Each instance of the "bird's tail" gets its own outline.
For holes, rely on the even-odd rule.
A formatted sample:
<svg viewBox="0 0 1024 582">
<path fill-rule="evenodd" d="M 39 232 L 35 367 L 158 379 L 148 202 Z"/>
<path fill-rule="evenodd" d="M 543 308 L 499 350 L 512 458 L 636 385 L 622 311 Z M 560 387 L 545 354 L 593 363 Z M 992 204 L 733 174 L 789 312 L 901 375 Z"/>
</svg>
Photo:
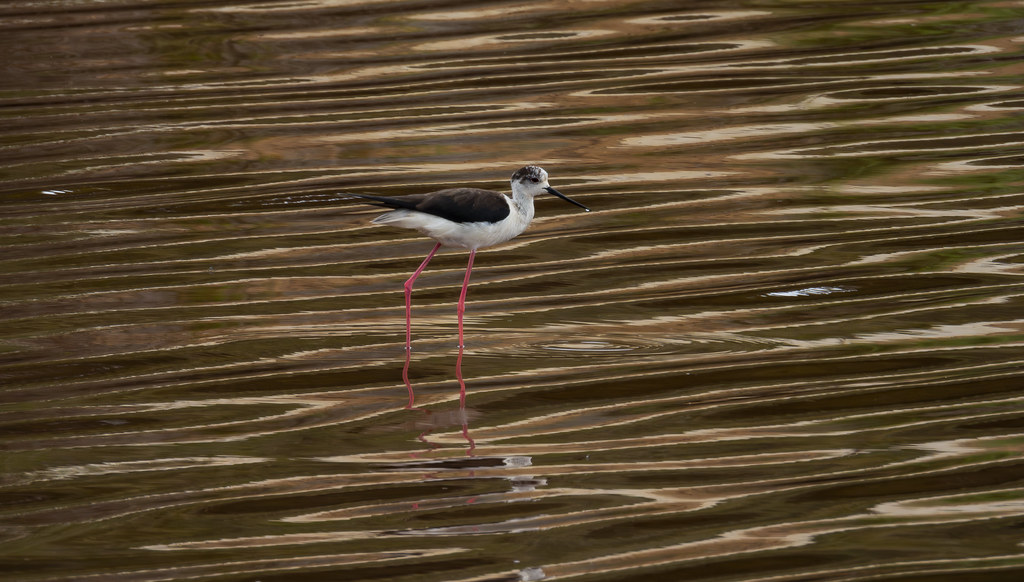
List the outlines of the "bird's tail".
<svg viewBox="0 0 1024 582">
<path fill-rule="evenodd" d="M 355 197 L 372 201 L 368 204 L 385 208 L 396 209 L 415 209 L 415 203 L 410 201 L 399 198 L 359 194 L 348 193 L 348 195 Z"/>
</svg>

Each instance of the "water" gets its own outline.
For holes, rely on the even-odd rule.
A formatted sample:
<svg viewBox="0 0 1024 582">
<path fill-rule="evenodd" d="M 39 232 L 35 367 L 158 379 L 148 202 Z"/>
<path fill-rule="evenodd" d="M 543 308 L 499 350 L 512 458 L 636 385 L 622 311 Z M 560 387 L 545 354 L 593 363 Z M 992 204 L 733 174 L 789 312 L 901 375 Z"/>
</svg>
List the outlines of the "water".
<svg viewBox="0 0 1024 582">
<path fill-rule="evenodd" d="M 1018 3 L 885 1 L 873 3 L 719 2 L 454 3 L 426 2 L 39 2 L 0 6 L 0 275 L 0 369 L 3 447 L 0 570 L 8 580 L 744 580 L 1018 580 L 1024 572 L 1021 372 L 1024 292 L 1022 28 Z M 414 233 L 369 225 L 376 212 L 342 193 L 406 194 L 457 184 L 508 190 L 507 177 L 526 162 L 544 165 L 554 187 L 595 210 L 588 214 L 551 197 L 538 201 L 538 218 L 524 236 L 478 255 L 466 318 L 467 350 L 456 350 L 455 304 L 467 254 L 442 251 L 416 283 L 412 357 L 405 361 L 402 283 L 433 244 Z"/>
</svg>

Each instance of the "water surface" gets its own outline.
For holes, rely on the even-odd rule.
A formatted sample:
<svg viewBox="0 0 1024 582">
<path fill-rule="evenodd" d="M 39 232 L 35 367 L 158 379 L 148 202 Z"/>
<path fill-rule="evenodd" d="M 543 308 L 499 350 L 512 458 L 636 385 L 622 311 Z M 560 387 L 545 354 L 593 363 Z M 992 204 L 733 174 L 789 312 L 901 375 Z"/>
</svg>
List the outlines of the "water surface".
<svg viewBox="0 0 1024 582">
<path fill-rule="evenodd" d="M 1021 397 L 1024 330 L 1023 28 L 1016 2 L 621 2 L 76 2 L 22 1 L 0 6 L 0 313 L 1 569 L 10 580 L 768 580 L 1018 580 L 1024 573 L 1024 404 Z M 374 211 L 344 193 L 407 194 L 458 184 L 507 190 L 510 173 L 527 162 L 544 165 L 557 189 L 595 209 L 589 214 L 553 198 L 538 200 L 537 220 L 523 236 L 478 254 L 469 295 L 465 351 L 457 350 L 455 308 L 467 253 L 445 250 L 417 281 L 412 355 L 406 360 L 402 284 L 433 244 L 415 233 L 373 226 Z"/>
</svg>

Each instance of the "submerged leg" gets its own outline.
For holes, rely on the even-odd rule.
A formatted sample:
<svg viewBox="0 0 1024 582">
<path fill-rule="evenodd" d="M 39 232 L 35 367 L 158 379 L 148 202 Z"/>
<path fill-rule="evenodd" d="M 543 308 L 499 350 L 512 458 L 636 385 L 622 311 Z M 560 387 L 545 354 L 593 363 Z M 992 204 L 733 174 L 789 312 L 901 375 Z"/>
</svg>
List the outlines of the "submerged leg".
<svg viewBox="0 0 1024 582">
<path fill-rule="evenodd" d="M 463 329 L 463 316 L 465 309 L 465 301 L 472 268 L 476 251 L 475 249 L 470 251 L 467 267 L 461 292 L 457 309 L 458 319 L 458 329 L 459 341 L 458 348 L 464 348 Z"/>
<path fill-rule="evenodd" d="M 413 285 L 416 279 L 425 268 L 429 262 L 442 245 L 438 242 L 418 268 L 404 284 L 406 311 L 406 350 L 411 351 L 411 297 Z"/>
</svg>

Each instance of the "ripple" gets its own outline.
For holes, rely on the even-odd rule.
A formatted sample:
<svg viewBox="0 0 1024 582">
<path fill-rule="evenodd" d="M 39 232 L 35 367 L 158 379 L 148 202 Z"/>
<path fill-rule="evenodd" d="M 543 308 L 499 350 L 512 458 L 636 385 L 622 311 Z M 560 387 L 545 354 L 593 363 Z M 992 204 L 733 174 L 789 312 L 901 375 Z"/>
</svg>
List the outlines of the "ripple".
<svg viewBox="0 0 1024 582">
<path fill-rule="evenodd" d="M 568 341 L 558 342 L 548 345 L 543 345 L 539 348 L 558 352 L 562 351 L 585 354 L 586 353 L 594 353 L 601 354 L 615 352 L 633 352 L 633 351 L 650 349 L 653 346 L 641 344 L 626 345 L 622 343 L 614 343 L 604 340 L 582 340 L 572 342 Z"/>
<path fill-rule="evenodd" d="M 1019 16 L 999 3 L 808 3 L 798 9 L 742 0 L 722 11 L 608 0 L 566 3 L 306 0 L 183 8 L 136 2 L 38 2 L 0 4 L 6 86 L 0 90 L 0 146 L 8 176 L 0 186 L 0 390 L 7 404 L 0 414 L 0 527 L 5 545 L 0 570 L 17 579 L 138 581 L 195 578 L 266 579 L 467 580 L 557 577 L 749 580 L 1006 574 L 1019 565 L 1023 405 L 1019 388 L 1024 301 L 1020 217 L 1024 213 Z M 419 234 L 372 226 L 373 210 L 346 200 L 346 192 L 403 195 L 460 185 L 508 191 L 508 173 L 527 162 L 547 166 L 554 186 L 596 210 L 583 216 L 541 197 L 532 227 L 514 241 L 480 253 L 469 290 L 465 349 L 455 349 L 457 299 L 467 253 L 441 252 L 418 280 L 412 300 L 413 352 L 406 353 L 402 284 L 431 247 Z"/>
<path fill-rule="evenodd" d="M 847 293 L 856 292 L 857 288 L 838 286 L 816 286 L 799 289 L 782 291 L 773 291 L 762 294 L 762 296 L 769 297 L 801 297 L 831 295 L 839 293 Z"/>
</svg>

